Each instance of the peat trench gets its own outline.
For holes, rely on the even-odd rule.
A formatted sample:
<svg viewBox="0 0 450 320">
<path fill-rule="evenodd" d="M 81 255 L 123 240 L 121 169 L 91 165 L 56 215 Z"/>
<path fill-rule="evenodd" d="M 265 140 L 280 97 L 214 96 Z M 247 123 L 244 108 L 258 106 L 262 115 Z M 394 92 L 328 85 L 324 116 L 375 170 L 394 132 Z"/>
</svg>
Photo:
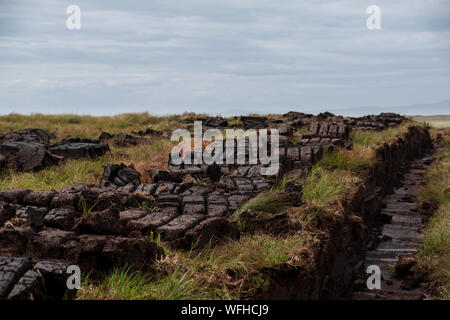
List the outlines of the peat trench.
<svg viewBox="0 0 450 320">
<path fill-rule="evenodd" d="M 379 266 L 381 273 L 381 279 L 380 288 L 367 289 L 366 278 L 370 275 L 361 273 L 359 278 L 355 283 L 355 290 L 352 299 L 359 300 L 379 300 L 383 299 L 392 300 L 419 300 L 429 298 L 424 288 L 420 287 L 420 279 L 415 278 L 409 270 L 416 262 L 412 257 L 417 251 L 422 235 L 420 231 L 423 227 L 421 214 L 417 202 L 417 197 L 425 183 L 425 171 L 432 161 L 432 156 L 427 155 L 422 158 L 411 162 L 408 170 L 403 176 L 398 186 L 394 189 L 394 193 L 386 197 L 380 212 L 380 216 L 385 223 L 375 230 L 380 240 L 377 245 L 369 247 L 365 260 L 364 269 L 370 266 Z"/>
<path fill-rule="evenodd" d="M 413 125 L 407 132 L 390 143 L 384 143 L 375 150 L 375 163 L 353 193 L 341 201 L 342 208 L 336 210 L 340 217 L 330 228 L 328 238 L 322 241 L 320 247 L 316 252 L 313 270 L 292 266 L 280 266 L 266 271 L 271 280 L 269 288 L 257 298 L 264 299 L 420 299 L 426 298 L 425 290 L 419 288 L 420 282 L 409 273 L 413 261 L 407 258 L 417 250 L 420 237 L 421 218 L 418 212 L 415 198 L 424 182 L 425 169 L 431 162 L 432 143 L 427 130 Z M 378 265 L 381 270 L 381 290 L 367 290 L 366 281 L 372 275 L 366 272 L 368 266 Z M 395 272 L 402 278 L 395 278 L 392 267 L 395 263 Z M 397 263 L 397 255 L 401 256 Z"/>
</svg>

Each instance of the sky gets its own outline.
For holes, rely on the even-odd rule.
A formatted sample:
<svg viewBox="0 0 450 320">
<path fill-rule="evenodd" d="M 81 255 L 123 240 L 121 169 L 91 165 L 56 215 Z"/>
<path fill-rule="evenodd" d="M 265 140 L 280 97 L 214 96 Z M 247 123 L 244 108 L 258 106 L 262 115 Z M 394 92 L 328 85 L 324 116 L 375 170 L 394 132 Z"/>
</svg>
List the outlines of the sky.
<svg viewBox="0 0 450 320">
<path fill-rule="evenodd" d="M 189 111 L 213 114 L 281 113 L 291 110 L 315 113 L 323 111 L 360 109 L 365 113 L 372 112 L 371 106 L 402 106 L 439 103 L 450 100 L 450 0 L 309 0 L 213 0 L 107 0 L 42 0 L 38 1 L 0 0 L 0 114 L 17 113 L 67 113 L 105 115 L 129 112 L 148 112 L 154 114 L 165 114 Z M 81 30 L 69 30 L 65 24 L 70 15 L 65 12 L 69 5 L 79 5 L 81 12 Z M 369 30 L 365 22 L 370 15 L 365 12 L 369 5 L 377 5 L 381 10 L 381 30 Z M 424 108 L 428 114 L 433 113 L 433 108 Z"/>
</svg>

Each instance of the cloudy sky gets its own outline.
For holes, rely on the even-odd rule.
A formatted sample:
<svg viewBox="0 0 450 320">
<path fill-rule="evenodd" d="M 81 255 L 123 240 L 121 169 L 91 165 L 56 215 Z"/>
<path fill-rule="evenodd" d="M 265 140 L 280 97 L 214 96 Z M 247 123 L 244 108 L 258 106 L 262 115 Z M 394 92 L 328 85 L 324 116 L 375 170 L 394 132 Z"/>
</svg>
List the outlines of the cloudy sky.
<svg viewBox="0 0 450 320">
<path fill-rule="evenodd" d="M 19 112 L 106 114 L 147 111 L 156 115 L 189 111 L 228 115 L 255 112 L 282 112 L 290 110 L 318 112 L 328 110 L 366 106 L 390 106 L 440 102 L 450 98 L 450 1 L 446 0 L 309 0 L 213 0 L 107 0 L 42 0 L 38 1 L 0 0 L 0 114 Z M 381 30 L 368 30 L 366 9 L 370 4 L 381 7 Z M 68 30 L 66 8 L 74 4 L 81 8 L 81 30 Z"/>
</svg>

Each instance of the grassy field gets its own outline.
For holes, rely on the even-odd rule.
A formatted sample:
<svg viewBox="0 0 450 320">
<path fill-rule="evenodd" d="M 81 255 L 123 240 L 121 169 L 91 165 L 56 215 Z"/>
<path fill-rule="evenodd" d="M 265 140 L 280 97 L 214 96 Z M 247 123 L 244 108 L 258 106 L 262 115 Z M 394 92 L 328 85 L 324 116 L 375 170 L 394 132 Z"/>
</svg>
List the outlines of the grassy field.
<svg viewBox="0 0 450 320">
<path fill-rule="evenodd" d="M 446 128 L 450 127 L 450 115 L 437 115 L 433 116 L 411 116 L 411 118 L 415 121 L 428 123 L 430 126 L 438 128 Z"/>
<path fill-rule="evenodd" d="M 132 131 L 144 130 L 149 127 L 158 130 L 172 130 L 180 126 L 180 121 L 193 116 L 198 117 L 202 114 L 187 113 L 179 115 L 161 116 L 156 116 L 145 113 L 135 113 L 133 114 L 122 114 L 114 116 L 104 116 L 100 117 L 72 115 L 50 115 L 36 114 L 28 115 L 12 114 L 0 116 L 0 134 L 27 128 L 40 128 L 45 129 L 55 134 L 58 140 L 70 137 L 79 137 L 95 139 L 104 131 L 108 132 L 112 134 L 123 132 L 129 133 Z"/>
</svg>

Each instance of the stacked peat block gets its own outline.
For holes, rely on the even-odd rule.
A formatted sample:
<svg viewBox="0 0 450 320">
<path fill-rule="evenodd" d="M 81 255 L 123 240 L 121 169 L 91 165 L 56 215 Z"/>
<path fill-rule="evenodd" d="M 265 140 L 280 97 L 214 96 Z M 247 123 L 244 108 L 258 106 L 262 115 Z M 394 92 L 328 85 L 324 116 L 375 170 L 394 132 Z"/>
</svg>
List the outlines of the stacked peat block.
<svg viewBox="0 0 450 320">
<path fill-rule="evenodd" d="M 290 177 L 297 178 L 304 178 L 309 171 L 316 162 L 321 159 L 324 152 L 324 147 L 321 145 L 316 145 L 312 146 L 308 145 L 296 145 L 285 148 L 280 149 L 280 163 L 283 167 L 282 171 Z"/>
<path fill-rule="evenodd" d="M 200 238 L 205 239 L 203 228 L 205 228 L 205 232 L 210 232 L 214 221 L 220 217 L 227 216 L 230 211 L 229 198 L 232 197 L 231 187 L 222 185 L 207 186 L 199 184 L 189 183 L 166 182 L 158 181 L 156 189 L 161 191 L 155 195 L 156 201 L 154 208 L 145 215 L 136 219 L 132 219 L 127 222 L 127 229 L 131 232 L 138 232 L 142 235 L 157 234 L 165 241 L 170 243 L 175 246 L 182 246 L 187 248 Z M 217 241 L 225 237 L 235 236 L 238 232 L 235 224 L 225 219 L 222 224 L 218 224 L 217 228 L 221 228 L 227 225 L 226 229 L 231 233 L 229 234 L 217 231 L 215 235 Z M 186 235 L 190 230 L 196 228 L 195 234 L 190 234 L 187 241 Z M 246 199 L 242 199 L 240 206 Z M 201 223 L 202 227 L 198 227 Z"/>
<path fill-rule="evenodd" d="M 228 120 L 221 117 L 209 117 L 205 122 L 206 127 L 217 128 L 224 128 L 228 127 Z"/>
<path fill-rule="evenodd" d="M 347 139 L 348 139 L 351 127 L 347 125 L 343 122 L 330 122 L 322 121 L 320 122 L 312 122 L 309 127 L 309 131 L 302 136 L 301 144 L 308 145 L 322 145 L 325 147 L 329 146 L 344 147 Z"/>
<path fill-rule="evenodd" d="M 99 140 L 94 140 L 83 138 L 68 138 L 70 139 L 65 139 L 57 143 L 49 145 L 48 149 L 52 154 L 60 156 L 66 159 L 76 159 L 89 158 L 93 159 L 102 156 L 110 150 L 108 145 L 104 144 L 101 144 Z"/>
<path fill-rule="evenodd" d="M 284 114 L 283 113 L 283 117 L 288 119 L 290 120 L 294 120 L 309 119 L 313 117 L 315 115 L 294 111 L 290 111 Z"/>
<path fill-rule="evenodd" d="M 147 144 L 151 142 L 152 141 L 148 138 L 142 137 L 142 135 L 137 136 L 126 134 L 127 133 L 110 134 L 106 132 L 102 132 L 98 139 L 99 141 L 103 142 L 107 142 L 117 146 L 124 147 L 135 146 L 141 144 Z"/>
<path fill-rule="evenodd" d="M 73 184 L 58 191 L 40 191 L 16 189 L 0 191 L 0 255 L 32 258 L 33 262 L 49 259 L 64 263 L 77 265 L 85 272 L 91 271 L 100 272 L 109 270 L 115 266 L 120 267 L 126 264 L 137 269 L 145 269 L 151 266 L 154 261 L 163 255 L 163 250 L 150 239 L 131 234 L 127 228 L 127 222 L 132 219 L 138 219 L 151 212 L 141 208 L 154 201 L 154 197 L 113 190 L 108 188 L 78 184 Z"/>
<path fill-rule="evenodd" d="M 8 299 L 9 300 L 39 300 L 50 299 L 55 300 L 70 299 L 75 296 L 75 290 L 69 290 L 66 284 L 69 274 L 67 274 L 68 264 L 54 260 L 41 260 L 34 263 L 30 257 L 20 257 L 4 256 L 0 255 L 0 300 Z"/>
<path fill-rule="evenodd" d="M 249 164 L 248 144 L 242 149 L 246 163 L 242 165 L 235 164 L 238 150 L 237 143 L 234 148 L 234 163 L 229 165 L 206 164 L 188 164 L 184 162 L 176 166 L 169 158 L 169 170 L 153 169 L 149 173 L 153 183 L 139 185 L 134 192 L 138 193 L 149 194 L 155 197 L 155 204 L 150 213 L 138 217 L 129 219 L 125 228 L 128 232 L 142 235 L 159 234 L 162 239 L 174 245 L 186 247 L 203 245 L 213 230 L 218 230 L 214 235 L 217 241 L 221 237 L 236 237 L 239 233 L 236 225 L 225 218 L 230 215 L 252 197 L 271 186 L 276 178 L 261 175 L 262 164 Z M 186 153 L 184 160 L 189 159 L 191 163 L 200 152 Z M 206 182 L 195 183 L 186 177 L 194 177 Z"/>
<path fill-rule="evenodd" d="M 357 118 L 352 118 L 348 123 L 356 130 L 383 130 L 387 128 L 395 126 L 407 121 L 407 118 L 398 114 L 392 113 L 381 113 L 378 115 L 370 115 Z"/>
<path fill-rule="evenodd" d="M 76 223 L 82 216 L 92 212 L 106 210 L 115 207 L 121 210 L 145 206 L 154 202 L 154 198 L 152 196 L 139 193 L 130 193 L 92 185 L 76 184 L 72 184 L 58 191 L 42 191 L 23 189 L 9 189 L 0 191 L 0 227 L 5 226 L 11 219 L 15 219 L 24 226 L 31 226 L 36 230 L 40 230 L 44 228 L 57 228 L 63 230 L 73 230 Z"/>
<path fill-rule="evenodd" d="M 147 135 L 157 137 L 166 137 L 166 138 L 170 137 L 170 136 L 172 132 L 171 130 L 157 130 L 150 128 L 148 128 L 144 130 L 134 131 L 130 132 L 135 135 L 141 136 L 145 136 Z"/>
<path fill-rule="evenodd" d="M 55 135 L 47 131 L 42 129 L 33 128 L 30 128 L 17 131 L 4 134 L 0 134 L 0 142 L 4 142 L 9 141 L 7 142 L 19 141 L 24 142 L 44 144 L 49 143 L 50 140 L 55 138 Z"/>
<path fill-rule="evenodd" d="M 300 178 L 304 178 L 313 165 L 322 158 L 323 154 L 329 151 L 333 151 L 337 147 L 344 147 L 350 133 L 351 127 L 341 122 L 314 121 L 310 122 L 308 133 L 302 134 L 302 140 L 295 145 L 288 142 L 284 144 L 280 144 L 280 162 L 282 165 L 280 172 L 290 177 Z M 327 114 L 323 116 L 331 116 Z"/>
<path fill-rule="evenodd" d="M 294 117 L 286 121 L 276 119 L 272 119 L 264 117 L 259 117 L 241 116 L 240 119 L 245 129 L 263 129 L 268 128 L 270 133 L 271 128 L 279 130 L 279 135 L 286 136 L 291 136 L 296 128 L 302 126 L 304 123 L 304 117 L 300 118 Z"/>
<path fill-rule="evenodd" d="M 3 165 L 17 170 L 24 171 L 39 170 L 51 165 L 56 164 L 61 158 L 51 153 L 46 149 L 46 144 L 52 139 L 56 137 L 53 134 L 45 130 L 31 128 L 0 135 L 0 153 L 3 160 Z"/>
<path fill-rule="evenodd" d="M 266 117 L 248 116 L 242 116 L 241 115 L 240 120 L 242 122 L 245 129 L 260 129 L 267 128 L 268 124 L 268 120 Z"/>
<path fill-rule="evenodd" d="M 0 243 L 0 254 L 29 256 L 38 259 L 55 259 L 79 265 L 83 270 L 93 269 L 102 271 L 116 265 L 131 264 L 140 268 L 148 267 L 161 252 L 149 236 L 160 234 L 161 238 L 169 244 L 188 248 L 191 245 L 201 246 L 207 243 L 207 235 L 211 235 L 213 242 L 239 235 L 236 224 L 222 217 L 230 214 L 228 198 L 239 192 L 238 185 L 245 189 L 241 192 L 250 195 L 257 187 L 249 180 L 241 182 L 238 178 L 230 180 L 237 185 L 216 184 L 212 186 L 197 185 L 191 182 L 183 183 L 178 172 L 154 169 L 149 173 L 154 183 L 148 184 L 140 184 L 140 174 L 131 166 L 107 164 L 101 186 L 73 184 L 58 191 L 8 190 L 0 191 L 1 210 Z M 248 197 L 231 199 L 234 206 L 240 206 Z M 131 183 L 134 188 L 123 188 Z"/>
<path fill-rule="evenodd" d="M 86 139 L 73 138 L 64 140 L 54 144 L 49 144 L 50 140 L 56 138 L 53 134 L 45 130 L 32 128 L 26 129 L 0 135 L 0 168 L 7 167 L 21 171 L 36 171 L 55 164 L 64 159 L 96 158 L 105 154 L 109 149 L 108 145 L 101 144 L 97 141 Z"/>
<path fill-rule="evenodd" d="M 202 129 L 205 130 L 212 128 L 220 129 L 224 129 L 229 127 L 229 123 L 227 119 L 226 119 L 222 117 L 219 116 L 215 117 L 190 117 L 179 121 L 181 122 L 187 124 L 183 126 L 183 128 L 188 129 L 192 129 L 193 127 L 194 122 L 201 122 L 202 126 Z M 167 136 L 170 136 L 171 132 L 168 132 Z"/>
<path fill-rule="evenodd" d="M 122 163 L 120 165 L 111 163 L 108 163 L 104 169 L 103 176 L 100 185 L 105 187 L 109 187 L 115 189 L 128 192 L 133 192 L 140 186 L 141 182 L 141 174 L 135 169 L 133 165 L 128 166 Z"/>
</svg>

